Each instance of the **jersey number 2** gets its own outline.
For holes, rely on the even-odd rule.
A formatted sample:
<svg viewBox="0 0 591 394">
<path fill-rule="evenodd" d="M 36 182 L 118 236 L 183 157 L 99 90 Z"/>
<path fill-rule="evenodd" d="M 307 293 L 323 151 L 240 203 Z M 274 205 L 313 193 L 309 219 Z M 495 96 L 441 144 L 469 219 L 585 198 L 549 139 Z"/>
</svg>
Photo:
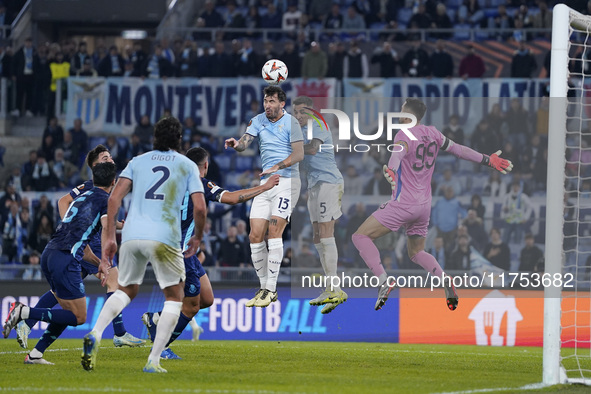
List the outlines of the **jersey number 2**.
<svg viewBox="0 0 591 394">
<path fill-rule="evenodd" d="M 161 166 L 157 166 L 152 169 L 153 173 L 161 172 L 163 173 L 161 178 L 145 193 L 145 198 L 151 200 L 164 200 L 165 194 L 157 194 L 155 193 L 158 188 L 170 177 L 170 171 L 167 167 Z"/>
</svg>

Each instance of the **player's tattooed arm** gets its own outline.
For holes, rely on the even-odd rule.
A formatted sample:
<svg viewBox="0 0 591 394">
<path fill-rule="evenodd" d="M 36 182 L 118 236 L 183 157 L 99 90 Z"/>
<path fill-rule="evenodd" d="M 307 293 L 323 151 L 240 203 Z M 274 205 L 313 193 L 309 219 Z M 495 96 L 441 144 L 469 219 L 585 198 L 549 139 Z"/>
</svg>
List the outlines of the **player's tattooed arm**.
<svg viewBox="0 0 591 394">
<path fill-rule="evenodd" d="M 276 164 L 272 167 L 262 172 L 259 176 L 264 176 L 275 172 L 279 170 L 284 169 L 293 165 L 301 161 L 304 157 L 303 141 L 297 141 L 292 143 L 291 144 L 292 148 L 292 152 L 287 158 Z"/>
<path fill-rule="evenodd" d="M 304 154 L 307 155 L 316 155 L 319 150 L 320 146 L 323 142 L 319 139 L 315 138 L 309 143 L 304 145 Z"/>
<path fill-rule="evenodd" d="M 220 202 L 226 204 L 233 205 L 238 203 L 242 203 L 249 200 L 266 191 L 269 190 L 278 184 L 280 179 L 279 175 L 275 174 L 269 178 L 269 180 L 263 184 L 252 188 L 240 190 L 232 192 L 227 191 L 223 192 L 220 198 Z"/>
<path fill-rule="evenodd" d="M 247 133 L 245 133 L 240 139 L 235 147 L 235 151 L 241 152 L 245 150 L 252 142 L 255 138 L 253 136 Z"/>
</svg>

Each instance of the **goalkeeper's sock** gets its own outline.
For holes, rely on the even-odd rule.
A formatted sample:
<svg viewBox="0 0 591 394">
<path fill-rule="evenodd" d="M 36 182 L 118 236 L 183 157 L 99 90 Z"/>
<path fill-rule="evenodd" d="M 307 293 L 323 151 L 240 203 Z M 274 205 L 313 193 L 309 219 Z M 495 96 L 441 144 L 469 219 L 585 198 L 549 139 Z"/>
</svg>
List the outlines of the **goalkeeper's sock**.
<svg viewBox="0 0 591 394">
<path fill-rule="evenodd" d="M 381 263 L 380 254 L 378 249 L 373 242 L 368 236 L 361 234 L 356 234 L 352 235 L 352 240 L 360 255 L 366 264 L 370 269 L 374 275 L 380 277 L 386 274 L 384 267 Z"/>
<path fill-rule="evenodd" d="M 424 251 L 420 251 L 411 258 L 414 263 L 419 265 L 428 272 L 432 275 L 441 278 L 443 274 L 443 270 L 437 261 L 434 256 Z"/>
</svg>

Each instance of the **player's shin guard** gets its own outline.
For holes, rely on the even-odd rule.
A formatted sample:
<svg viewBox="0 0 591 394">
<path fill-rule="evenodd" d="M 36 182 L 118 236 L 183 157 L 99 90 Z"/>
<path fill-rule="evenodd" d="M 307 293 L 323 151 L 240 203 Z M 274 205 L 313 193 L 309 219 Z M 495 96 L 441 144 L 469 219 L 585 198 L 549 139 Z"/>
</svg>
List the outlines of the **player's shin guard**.
<svg viewBox="0 0 591 394">
<path fill-rule="evenodd" d="M 172 301 L 165 301 L 164 305 L 156 331 L 156 335 L 152 349 L 150 353 L 148 361 L 150 361 L 155 364 L 159 364 L 161 354 L 170 338 L 176 324 L 179 319 L 182 307 L 182 302 Z"/>
<path fill-rule="evenodd" d="M 98 340 L 100 341 L 104 330 L 113 320 L 131 301 L 131 300 L 127 294 L 121 290 L 116 290 L 112 296 L 107 299 L 101 311 L 93 329 L 95 332 Z"/>
<path fill-rule="evenodd" d="M 337 276 L 338 252 L 334 236 L 330 238 L 322 238 L 321 243 L 323 246 L 323 251 L 325 263 L 324 266 L 326 276 L 331 278 Z M 340 289 L 339 285 L 330 290 L 338 290 Z"/>
<path fill-rule="evenodd" d="M 411 261 L 419 265 L 433 276 L 442 277 L 443 271 L 441 267 L 435 258 L 430 254 L 424 251 L 421 251 L 411 257 Z"/>
<path fill-rule="evenodd" d="M 34 349 L 43 354 L 48 347 L 61 335 L 68 325 L 66 324 L 50 323 L 40 339 L 36 345 Z"/>
<path fill-rule="evenodd" d="M 37 303 L 33 308 L 46 308 L 50 309 L 59 303 L 58 302 L 54 295 L 51 291 L 48 291 L 42 295 L 39 299 Z M 28 327 L 32 329 L 37 322 L 37 320 L 31 319 L 27 319 L 25 322 Z"/>
<path fill-rule="evenodd" d="M 250 243 L 251 253 L 251 257 L 255 270 L 260 282 L 260 288 L 264 289 L 266 287 L 267 279 L 267 269 L 268 251 L 265 242 L 259 243 Z"/>
<path fill-rule="evenodd" d="M 269 247 L 267 270 L 267 282 L 265 288 L 272 292 L 276 292 L 276 286 L 279 272 L 281 264 L 283 257 L 283 243 L 281 238 L 268 239 Z"/>
<path fill-rule="evenodd" d="M 368 267 L 372 271 L 374 275 L 380 278 L 380 282 L 384 281 L 387 277 L 384 267 L 381 263 L 380 254 L 378 249 L 370 238 L 366 235 L 356 233 L 352 235 L 352 240 L 360 255 Z"/>
</svg>

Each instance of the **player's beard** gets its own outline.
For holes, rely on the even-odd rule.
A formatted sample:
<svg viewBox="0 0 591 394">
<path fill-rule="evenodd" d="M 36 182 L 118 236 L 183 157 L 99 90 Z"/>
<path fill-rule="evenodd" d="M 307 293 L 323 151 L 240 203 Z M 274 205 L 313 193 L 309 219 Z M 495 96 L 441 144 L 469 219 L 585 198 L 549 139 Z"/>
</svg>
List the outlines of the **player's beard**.
<svg viewBox="0 0 591 394">
<path fill-rule="evenodd" d="M 277 120 L 279 116 L 280 109 L 274 110 L 275 109 L 270 109 L 269 113 L 268 111 L 268 114 L 266 110 L 265 113 L 268 119 L 269 120 L 273 122 Z"/>
</svg>

